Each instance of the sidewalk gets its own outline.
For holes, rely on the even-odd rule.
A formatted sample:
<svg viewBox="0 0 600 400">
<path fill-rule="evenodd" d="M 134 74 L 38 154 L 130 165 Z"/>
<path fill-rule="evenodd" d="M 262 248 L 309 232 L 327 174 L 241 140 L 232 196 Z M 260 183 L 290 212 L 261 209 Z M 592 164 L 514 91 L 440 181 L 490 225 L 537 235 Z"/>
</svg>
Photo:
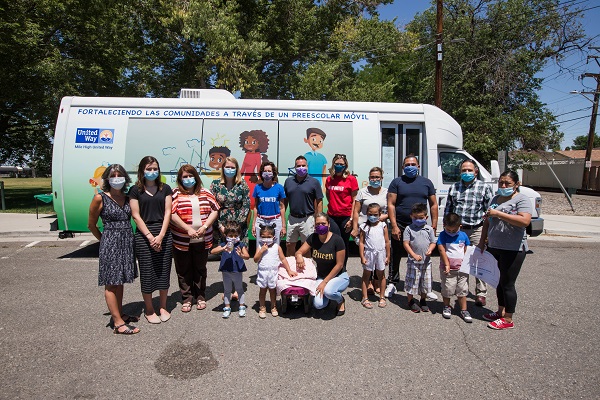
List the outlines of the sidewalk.
<svg viewBox="0 0 600 400">
<path fill-rule="evenodd" d="M 58 238 L 58 231 L 50 231 L 52 223 L 56 220 L 56 216 L 50 215 L 40 214 L 39 219 L 33 214 L 0 213 L 0 238 L 15 237 L 25 237 L 29 236 L 44 237 L 48 239 L 54 239 Z M 541 215 L 544 219 L 544 235 L 566 236 L 587 237 L 595 237 L 600 238 L 600 217 L 567 216 L 563 215 Z M 88 239 L 94 237 L 89 233 L 85 233 L 77 236 L 84 236 Z M 442 224 L 440 219 L 438 226 L 441 228 Z"/>
</svg>

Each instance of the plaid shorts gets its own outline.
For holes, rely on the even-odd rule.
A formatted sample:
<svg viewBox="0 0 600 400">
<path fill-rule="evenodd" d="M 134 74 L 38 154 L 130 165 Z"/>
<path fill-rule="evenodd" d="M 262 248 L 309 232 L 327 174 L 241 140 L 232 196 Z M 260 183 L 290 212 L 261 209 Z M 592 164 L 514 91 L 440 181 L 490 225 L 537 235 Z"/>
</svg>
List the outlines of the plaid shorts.
<svg viewBox="0 0 600 400">
<path fill-rule="evenodd" d="M 407 261 L 407 269 L 404 286 L 406 293 L 414 296 L 423 293 L 430 293 L 432 290 L 432 281 L 431 262 L 428 258 L 428 262 L 423 264 L 415 264 L 414 261 L 409 258 Z"/>
</svg>

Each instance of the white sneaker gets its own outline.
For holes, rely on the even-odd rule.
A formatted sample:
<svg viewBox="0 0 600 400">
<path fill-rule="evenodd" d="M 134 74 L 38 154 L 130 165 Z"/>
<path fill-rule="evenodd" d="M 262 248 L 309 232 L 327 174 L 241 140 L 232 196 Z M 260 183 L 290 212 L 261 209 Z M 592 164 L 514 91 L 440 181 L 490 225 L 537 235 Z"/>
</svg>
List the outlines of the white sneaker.
<svg viewBox="0 0 600 400">
<path fill-rule="evenodd" d="M 452 311 L 451 307 L 447 306 L 444 306 L 442 314 L 445 319 L 450 319 L 451 317 Z"/>
<path fill-rule="evenodd" d="M 224 307 L 223 309 L 223 313 L 222 317 L 226 319 L 229 318 L 229 317 L 231 313 L 231 308 L 229 307 Z"/>
<path fill-rule="evenodd" d="M 392 283 L 391 283 L 387 285 L 387 286 L 384 293 L 384 297 L 387 298 L 391 297 L 392 295 L 396 293 L 397 290 L 396 289 L 395 285 Z"/>
<path fill-rule="evenodd" d="M 438 297 L 435 293 L 431 292 L 426 294 L 428 295 L 426 296 L 428 300 L 436 301 L 438 298 Z"/>
<path fill-rule="evenodd" d="M 246 315 L 246 306 L 239 306 L 239 317 L 245 317 Z"/>
</svg>

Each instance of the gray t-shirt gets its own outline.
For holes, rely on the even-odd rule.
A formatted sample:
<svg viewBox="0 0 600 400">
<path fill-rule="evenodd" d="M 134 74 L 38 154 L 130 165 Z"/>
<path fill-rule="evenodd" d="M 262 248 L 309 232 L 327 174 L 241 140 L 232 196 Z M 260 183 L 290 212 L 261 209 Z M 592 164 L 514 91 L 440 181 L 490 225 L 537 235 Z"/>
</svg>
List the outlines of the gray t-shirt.
<svg viewBox="0 0 600 400">
<path fill-rule="evenodd" d="M 488 246 L 492 248 L 505 250 L 518 251 L 523 249 L 528 250 L 526 239 L 526 228 L 513 225 L 498 218 L 489 218 L 488 237 Z M 514 197 L 503 203 L 498 203 L 499 196 L 495 196 L 492 200 L 489 208 L 493 208 L 501 212 L 515 215 L 519 212 L 533 214 L 533 212 L 530 200 L 525 195 L 518 193 Z"/>
<path fill-rule="evenodd" d="M 429 263 L 429 257 L 425 255 L 431 243 L 436 243 L 435 234 L 432 227 L 428 225 L 426 225 L 420 228 L 411 223 L 403 232 L 403 241 L 410 241 L 410 246 L 414 253 L 421 255 L 425 264 Z M 413 259 L 409 256 L 411 260 Z"/>
<path fill-rule="evenodd" d="M 361 208 L 359 212 L 359 225 L 364 224 L 367 220 L 367 210 L 368 206 L 372 203 L 376 203 L 380 205 L 382 214 L 387 214 L 387 188 L 381 188 L 379 194 L 373 195 L 369 192 L 368 187 L 364 187 L 358 191 L 355 201 L 361 203 Z"/>
</svg>

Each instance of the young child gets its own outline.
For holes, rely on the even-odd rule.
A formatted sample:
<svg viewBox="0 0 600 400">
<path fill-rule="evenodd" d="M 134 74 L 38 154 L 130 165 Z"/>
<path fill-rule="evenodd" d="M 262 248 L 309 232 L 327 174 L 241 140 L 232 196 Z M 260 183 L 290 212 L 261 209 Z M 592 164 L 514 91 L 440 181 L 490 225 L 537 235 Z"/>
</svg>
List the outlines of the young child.
<svg viewBox="0 0 600 400">
<path fill-rule="evenodd" d="M 249 259 L 248 250 L 244 243 L 240 241 L 240 235 L 241 229 L 239 224 L 234 221 L 227 221 L 224 227 L 224 233 L 226 237 L 226 242 L 222 243 L 211 250 L 211 254 L 217 254 L 222 253 L 219 269 L 222 273 L 224 290 L 224 299 L 223 318 L 229 318 L 231 311 L 230 305 L 232 282 L 239 296 L 239 317 L 245 317 L 247 308 L 244 300 L 243 277 L 242 273 L 247 270 L 244 261 Z"/>
<path fill-rule="evenodd" d="M 422 203 L 413 204 L 410 215 L 413 222 L 404 230 L 403 237 L 403 245 L 408 254 L 407 267 L 407 271 L 405 281 L 405 288 L 410 308 L 412 312 L 418 313 L 421 311 L 428 312 L 429 308 L 426 302 L 427 293 L 431 292 L 432 288 L 431 261 L 430 256 L 436 245 L 435 235 L 432 227 L 427 225 L 427 205 Z M 420 294 L 421 298 L 419 304 L 414 298 L 415 294 Z"/>
<path fill-rule="evenodd" d="M 461 220 L 460 216 L 454 213 L 449 213 L 444 216 L 443 221 L 444 229 L 440 234 L 438 238 L 437 244 L 440 255 L 440 273 L 442 290 L 441 290 L 444 306 L 442 316 L 447 319 L 451 318 L 452 310 L 450 306 L 450 297 L 456 295 L 461 310 L 460 315 L 463 320 L 468 323 L 472 323 L 472 318 L 470 314 L 467 310 L 467 304 L 466 297 L 468 293 L 468 274 L 459 271 L 468 245 L 470 245 L 469 239 L 465 232 L 460 231 L 461 224 Z"/>
<path fill-rule="evenodd" d="M 361 304 L 368 309 L 372 309 L 373 307 L 368 298 L 368 287 L 371 277 L 372 271 L 376 270 L 376 277 L 379 283 L 380 289 L 379 293 L 384 294 L 386 285 L 384 272 L 386 265 L 389 264 L 390 254 L 390 244 L 387 226 L 384 222 L 379 221 L 381 213 L 381 206 L 377 203 L 372 203 L 367 206 L 367 222 L 360 226 L 359 239 L 359 253 L 363 267 L 362 284 L 362 299 Z M 384 296 L 380 295 L 378 307 L 386 307 L 386 301 Z"/>
<path fill-rule="evenodd" d="M 269 290 L 271 305 L 271 313 L 273 317 L 277 317 L 278 313 L 276 305 L 276 285 L 278 277 L 278 269 L 280 264 L 283 264 L 286 269 L 289 276 L 292 277 L 297 275 L 296 271 L 292 271 L 279 244 L 275 242 L 275 224 L 271 225 L 260 225 L 259 238 L 257 245 L 257 250 L 253 260 L 258 264 L 258 269 L 256 281 L 259 288 L 259 317 L 262 319 L 266 318 L 266 304 L 265 306 L 267 288 Z"/>
</svg>

